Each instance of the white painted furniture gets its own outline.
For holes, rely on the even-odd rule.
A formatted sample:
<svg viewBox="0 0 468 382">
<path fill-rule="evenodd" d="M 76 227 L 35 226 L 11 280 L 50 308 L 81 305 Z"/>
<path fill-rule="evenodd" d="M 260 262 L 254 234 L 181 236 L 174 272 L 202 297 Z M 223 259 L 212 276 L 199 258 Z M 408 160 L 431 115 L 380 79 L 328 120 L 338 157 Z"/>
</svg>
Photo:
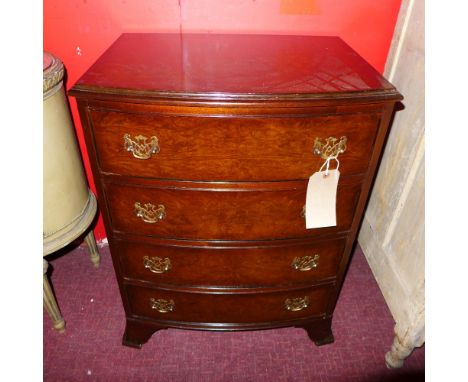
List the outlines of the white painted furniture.
<svg viewBox="0 0 468 382">
<path fill-rule="evenodd" d="M 396 323 L 394 343 L 385 358 L 388 367 L 401 367 L 405 358 L 417 347 L 421 346 L 425 340 L 425 302 L 424 295 L 425 275 L 424 232 L 425 198 L 424 185 L 425 173 L 424 154 L 425 150 L 424 97 L 424 1 L 403 0 L 395 33 L 385 71 L 386 77 L 398 88 L 405 98 L 403 102 L 405 108 L 397 113 L 389 136 L 384 155 L 360 232 L 359 241 Z"/>
<path fill-rule="evenodd" d="M 61 61 L 50 53 L 44 53 L 43 68 L 43 257 L 51 254 L 64 247 L 82 235 L 89 227 L 95 216 L 97 208 L 96 199 L 88 187 L 86 181 L 63 86 L 64 67 Z M 44 306 L 52 320 L 55 329 L 63 331 L 65 327 L 65 322 L 61 314 L 46 275 L 48 264 L 44 258 L 43 263 L 43 290 Z M 84 238 L 90 250 L 91 260 L 95 266 L 99 266 L 100 258 L 92 230 Z"/>
</svg>

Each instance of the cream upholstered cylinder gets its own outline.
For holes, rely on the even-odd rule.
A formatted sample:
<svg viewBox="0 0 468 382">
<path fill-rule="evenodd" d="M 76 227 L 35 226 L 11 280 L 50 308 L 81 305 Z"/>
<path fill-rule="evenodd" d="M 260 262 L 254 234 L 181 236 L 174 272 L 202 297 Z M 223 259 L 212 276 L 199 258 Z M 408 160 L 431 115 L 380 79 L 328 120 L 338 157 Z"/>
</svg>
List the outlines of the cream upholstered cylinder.
<svg viewBox="0 0 468 382">
<path fill-rule="evenodd" d="M 62 62 L 56 57 L 49 53 L 44 52 L 43 67 L 43 256 L 49 254 L 67 245 L 81 235 L 90 225 L 95 215 L 97 207 L 96 199 L 88 187 L 84 173 L 79 150 L 76 140 L 63 85 L 64 68 Z"/>
</svg>

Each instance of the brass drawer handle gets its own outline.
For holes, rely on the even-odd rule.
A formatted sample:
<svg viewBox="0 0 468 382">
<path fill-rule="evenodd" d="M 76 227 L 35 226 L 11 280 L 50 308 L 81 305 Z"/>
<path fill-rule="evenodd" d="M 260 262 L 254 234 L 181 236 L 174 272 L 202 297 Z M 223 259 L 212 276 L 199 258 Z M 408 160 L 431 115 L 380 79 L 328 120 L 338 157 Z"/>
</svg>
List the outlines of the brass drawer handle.
<svg viewBox="0 0 468 382">
<path fill-rule="evenodd" d="M 347 136 L 343 136 L 339 139 L 334 137 L 330 137 L 326 138 L 324 143 L 320 138 L 315 138 L 314 145 L 313 153 L 316 155 L 320 155 L 322 158 L 326 160 L 330 158 L 337 158 L 339 154 L 345 153 L 347 146 Z"/>
<path fill-rule="evenodd" d="M 156 206 L 150 203 L 147 203 L 142 206 L 138 201 L 134 205 L 135 209 L 135 213 L 137 217 L 141 218 L 144 222 L 149 223 L 156 223 L 161 220 L 163 220 L 166 216 L 165 206 L 161 204 L 156 207 Z"/>
<path fill-rule="evenodd" d="M 153 257 L 149 258 L 149 256 L 144 256 L 143 259 L 144 268 L 149 270 L 154 273 L 159 274 L 168 272 L 171 268 L 171 263 L 169 258 L 165 258 L 163 259 L 159 257 Z"/>
<path fill-rule="evenodd" d="M 152 298 L 150 299 L 151 305 L 151 309 L 157 310 L 158 312 L 163 313 L 173 312 L 175 309 L 175 304 L 173 300 L 157 299 Z"/>
<path fill-rule="evenodd" d="M 151 136 L 149 142 L 147 142 L 148 138 L 142 135 L 138 135 L 132 139 L 128 133 L 123 136 L 124 142 L 124 147 L 126 151 L 132 152 L 133 156 L 138 159 L 147 159 L 151 158 L 153 154 L 157 154 L 160 150 L 158 143 L 158 140 L 156 136 Z"/>
<path fill-rule="evenodd" d="M 306 297 L 293 298 L 289 298 L 285 300 L 284 305 L 285 309 L 289 311 L 300 311 L 308 307 L 310 301 L 308 296 L 304 296 Z"/>
<path fill-rule="evenodd" d="M 315 254 L 314 256 L 295 257 L 292 262 L 291 265 L 292 268 L 299 271 L 309 271 L 314 268 L 318 268 L 319 258 L 320 258 L 319 254 Z"/>
</svg>

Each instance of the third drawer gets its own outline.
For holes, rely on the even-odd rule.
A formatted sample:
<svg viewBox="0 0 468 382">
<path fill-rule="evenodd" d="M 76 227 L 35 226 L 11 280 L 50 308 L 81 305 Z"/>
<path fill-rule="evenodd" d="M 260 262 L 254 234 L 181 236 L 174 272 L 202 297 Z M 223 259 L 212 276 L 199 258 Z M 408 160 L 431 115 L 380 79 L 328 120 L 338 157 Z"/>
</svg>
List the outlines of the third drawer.
<svg viewBox="0 0 468 382">
<path fill-rule="evenodd" d="M 118 255 L 124 277 L 131 279 L 141 280 L 161 285 L 166 284 L 228 287 L 232 286 L 241 287 L 272 286 L 298 284 L 308 284 L 334 278 L 338 270 L 346 241 L 344 237 L 307 243 L 288 244 L 274 241 L 247 245 L 225 246 L 213 244 L 202 246 L 190 245 L 171 242 L 162 242 L 158 244 L 124 240 L 113 240 Z"/>
</svg>

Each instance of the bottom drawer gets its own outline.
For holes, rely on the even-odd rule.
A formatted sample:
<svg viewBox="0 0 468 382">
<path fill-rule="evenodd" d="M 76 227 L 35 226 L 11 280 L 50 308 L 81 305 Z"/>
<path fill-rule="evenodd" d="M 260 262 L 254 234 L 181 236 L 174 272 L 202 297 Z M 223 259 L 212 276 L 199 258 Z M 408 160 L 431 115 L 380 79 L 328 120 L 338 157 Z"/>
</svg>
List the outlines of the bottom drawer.
<svg viewBox="0 0 468 382">
<path fill-rule="evenodd" d="M 223 293 L 215 294 L 196 292 L 185 292 L 138 287 L 131 285 L 125 286 L 132 314 L 139 316 L 160 320 L 208 323 L 255 323 L 277 321 L 286 321 L 325 314 L 332 286 L 320 286 L 311 288 L 269 293 L 245 293 L 229 294 Z"/>
</svg>

